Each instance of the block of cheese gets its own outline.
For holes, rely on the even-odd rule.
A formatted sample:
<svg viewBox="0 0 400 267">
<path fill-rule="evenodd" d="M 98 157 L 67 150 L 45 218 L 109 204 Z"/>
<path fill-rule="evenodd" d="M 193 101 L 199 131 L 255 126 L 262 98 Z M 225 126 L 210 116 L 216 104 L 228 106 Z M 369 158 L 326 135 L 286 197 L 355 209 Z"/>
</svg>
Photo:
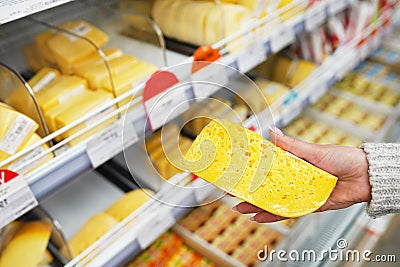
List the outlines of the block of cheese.
<svg viewBox="0 0 400 267">
<path fill-rule="evenodd" d="M 336 184 L 337 178 L 330 174 L 315 167 L 310 164 L 295 157 L 279 148 L 255 133 L 239 125 L 214 119 L 200 134 L 186 154 L 184 164 L 188 170 L 225 191 L 267 211 L 285 217 L 298 217 L 315 211 L 325 203 Z"/>
<path fill-rule="evenodd" d="M 287 84 L 291 75 L 295 68 L 295 64 L 289 59 L 284 57 L 280 57 L 276 60 L 272 75 L 272 80 L 283 84 Z"/>
<path fill-rule="evenodd" d="M 110 79 L 108 70 L 104 62 L 99 64 L 91 64 L 81 68 L 81 69 L 77 70 L 76 74 L 86 79 L 89 83 L 89 87 L 93 89 L 99 88 L 103 87 L 103 85 L 106 81 Z M 122 56 L 114 58 L 108 61 L 108 65 L 112 75 L 113 76 L 122 72 L 127 69 L 132 67 L 140 61 L 138 59 L 132 56 L 128 55 L 122 55 Z"/>
<path fill-rule="evenodd" d="M 8 108 L 0 107 L 0 117 L 2 122 L 2 126 L 0 128 L 0 161 L 1 161 L 16 153 L 20 148 L 24 146 L 38 128 L 38 124 L 34 121 L 26 116 Z"/>
<path fill-rule="evenodd" d="M 254 81 L 262 92 L 268 104 L 268 105 L 272 105 L 275 102 L 281 97 L 289 92 L 290 89 L 286 86 L 282 84 L 263 79 L 259 78 L 258 78 Z"/>
<path fill-rule="evenodd" d="M 302 60 L 296 62 L 296 68 L 290 76 L 290 79 L 288 83 L 291 87 L 295 87 L 296 86 L 305 79 L 313 72 L 316 67 L 315 63 Z"/>
<path fill-rule="evenodd" d="M 118 224 L 118 221 L 110 215 L 104 213 L 100 213 L 93 216 L 87 221 L 85 223 L 75 234 L 69 241 L 68 244 L 71 251 L 73 257 L 77 256 L 90 246 L 93 243 L 99 239 L 110 230 Z"/>
<path fill-rule="evenodd" d="M 107 208 L 104 212 L 112 217 L 118 221 L 121 221 L 132 213 L 139 208 L 150 199 L 154 192 L 150 190 L 146 189 L 138 189 L 127 193 Z"/>
<path fill-rule="evenodd" d="M 80 73 L 80 70 L 92 65 L 104 64 L 103 58 L 101 56 L 98 52 L 95 52 L 80 60 L 72 64 L 71 67 L 73 73 L 76 74 Z M 123 54 L 122 50 L 118 48 L 107 48 L 102 50 L 106 60 L 110 61 L 112 59 L 122 56 Z"/>
<path fill-rule="evenodd" d="M 87 84 L 86 80 L 77 76 L 69 75 L 62 75 L 53 80 L 53 81 L 36 93 L 36 96 L 39 106 L 44 113 L 51 108 L 66 101 L 70 98 L 82 92 L 87 88 Z"/>
<path fill-rule="evenodd" d="M 3 267 L 23 266 L 26 267 L 37 267 L 45 254 L 46 250 L 51 234 L 52 228 L 51 224 L 43 222 L 35 221 L 37 222 L 31 222 L 25 223 L 10 242 L 1 255 L 0 260 L 0 266 Z"/>
<path fill-rule="evenodd" d="M 39 167 L 47 162 L 53 158 L 53 154 L 51 152 L 35 160 L 31 163 L 27 162 L 34 158 L 35 158 L 49 148 L 47 144 L 43 144 L 42 146 L 37 147 L 18 159 L 12 162 L 7 168 L 8 169 L 17 172 L 21 174 L 25 174 Z M 36 134 L 33 134 L 26 143 L 20 150 L 22 150 L 31 146 L 42 140 L 40 136 Z"/>
<path fill-rule="evenodd" d="M 60 68 L 64 65 L 69 65 L 80 60 L 93 53 L 96 52 L 96 48 L 100 48 L 107 43 L 109 39 L 108 35 L 99 29 L 85 21 L 80 20 L 70 23 L 65 29 L 74 34 L 73 35 L 63 32 L 57 33 L 57 35 L 47 41 L 47 45 L 55 57 Z M 74 35 L 77 35 L 83 37 L 91 41 L 96 47 L 95 47 L 88 41 L 79 37 Z"/>
<path fill-rule="evenodd" d="M 56 116 L 56 124 L 57 130 L 81 118 L 94 110 L 106 105 L 111 102 L 113 98 L 112 94 L 101 89 L 90 92 L 88 96 L 84 100 L 84 104 L 77 102 L 71 105 L 68 109 L 63 111 Z M 112 123 L 116 119 L 116 115 L 94 127 L 93 125 L 94 123 L 101 119 L 108 114 L 115 110 L 115 106 L 113 104 L 111 107 L 107 108 L 101 112 L 86 121 L 86 122 L 79 124 L 73 128 L 61 134 L 61 137 L 65 139 L 81 130 L 85 128 L 89 128 L 89 130 L 83 134 L 78 137 L 73 139 L 68 144 L 72 146 L 92 136 Z"/>
<path fill-rule="evenodd" d="M 60 73 L 57 69 L 49 68 L 45 67 L 47 68 L 43 68 L 32 77 L 28 82 L 29 85 L 35 93 L 38 92 L 60 75 Z"/>
<path fill-rule="evenodd" d="M 178 135 L 179 134 L 179 130 L 176 124 L 170 123 L 169 123 L 155 133 L 145 141 L 145 146 L 147 153 L 151 153 L 159 147 L 161 143 L 161 135 L 163 139 L 163 140 L 167 140 Z"/>
</svg>

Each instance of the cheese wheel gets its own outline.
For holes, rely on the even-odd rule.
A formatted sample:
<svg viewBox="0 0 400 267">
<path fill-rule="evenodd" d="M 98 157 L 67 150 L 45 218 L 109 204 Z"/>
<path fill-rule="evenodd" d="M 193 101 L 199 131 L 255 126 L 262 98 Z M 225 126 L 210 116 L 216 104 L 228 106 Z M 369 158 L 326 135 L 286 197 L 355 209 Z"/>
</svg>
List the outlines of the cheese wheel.
<svg viewBox="0 0 400 267">
<path fill-rule="evenodd" d="M 313 166 L 306 162 L 294 157 L 261 137 L 255 133 L 241 126 L 225 121 L 213 120 L 200 134 L 193 143 L 186 155 L 185 166 L 190 171 L 225 191 L 267 211 L 285 217 L 299 217 L 315 211 L 325 203 L 336 184 L 337 178 L 330 174 Z"/>
<path fill-rule="evenodd" d="M 73 257 L 77 256 L 90 246 L 93 243 L 99 239 L 110 230 L 118 224 L 118 221 L 110 215 L 105 213 L 100 213 L 91 217 L 75 234 L 68 243 L 70 249 Z"/>
<path fill-rule="evenodd" d="M 0 267 L 12 267 L 16 266 L 33 267 L 37 267 L 41 261 L 46 251 L 46 248 L 50 238 L 51 234 L 52 227 L 49 223 L 41 222 L 29 222 L 24 224 L 14 237 L 10 242 L 1 255 L 0 260 Z"/>
<path fill-rule="evenodd" d="M 155 193 L 153 191 L 146 189 L 138 189 L 127 193 L 122 197 L 115 202 L 105 210 L 105 213 L 113 217 L 116 221 L 121 221 L 132 213 L 139 208 L 150 199 L 150 195 L 152 195 Z"/>
</svg>

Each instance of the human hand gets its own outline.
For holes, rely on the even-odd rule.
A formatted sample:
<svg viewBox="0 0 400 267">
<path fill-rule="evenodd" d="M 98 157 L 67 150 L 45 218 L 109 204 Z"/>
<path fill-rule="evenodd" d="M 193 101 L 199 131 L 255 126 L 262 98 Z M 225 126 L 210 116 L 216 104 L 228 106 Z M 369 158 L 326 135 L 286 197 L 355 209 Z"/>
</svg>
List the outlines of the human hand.
<svg viewBox="0 0 400 267">
<path fill-rule="evenodd" d="M 271 141 L 283 149 L 307 161 L 315 166 L 328 172 L 338 178 L 337 184 L 326 202 L 318 211 L 342 209 L 358 203 L 371 201 L 371 187 L 369 182 L 368 167 L 368 163 L 365 152 L 361 149 L 334 145 L 321 145 L 308 143 L 284 135 L 279 129 L 275 128 L 275 132 L 270 130 Z M 272 214 L 246 202 L 242 202 L 233 208 L 234 210 L 244 214 L 257 213 L 251 220 L 261 223 L 272 222 L 283 220 L 287 218 Z"/>
</svg>

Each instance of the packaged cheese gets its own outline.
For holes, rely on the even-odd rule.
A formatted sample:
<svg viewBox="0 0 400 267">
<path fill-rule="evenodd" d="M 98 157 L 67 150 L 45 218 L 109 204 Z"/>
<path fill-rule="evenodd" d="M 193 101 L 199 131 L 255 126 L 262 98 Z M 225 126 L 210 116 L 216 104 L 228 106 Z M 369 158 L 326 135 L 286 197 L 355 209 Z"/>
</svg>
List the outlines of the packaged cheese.
<svg viewBox="0 0 400 267">
<path fill-rule="evenodd" d="M 61 74 L 58 70 L 46 67 L 42 69 L 33 76 L 28 82 L 29 85 L 35 94 L 45 87 L 56 78 Z"/>
<path fill-rule="evenodd" d="M 122 197 L 105 210 L 105 213 L 111 216 L 118 221 L 121 221 L 132 213 L 139 208 L 151 198 L 149 197 L 155 193 L 150 190 L 142 189 L 138 189 L 127 193 Z"/>
<path fill-rule="evenodd" d="M 110 230 L 118 224 L 118 221 L 111 216 L 105 213 L 100 213 L 91 217 L 78 231 L 71 239 L 68 243 L 70 249 L 73 257 L 77 256 L 90 246 L 93 243 L 99 239 Z"/>
<path fill-rule="evenodd" d="M 54 55 L 59 67 L 68 66 L 90 55 L 107 43 L 109 39 L 108 35 L 99 29 L 85 21 L 79 20 L 70 23 L 65 29 L 74 34 L 74 35 L 68 33 L 62 32 L 56 33 L 58 34 L 46 42 L 50 50 Z M 81 38 L 75 35 L 78 35 L 86 39 Z M 92 43 L 96 46 L 95 48 Z M 86 40 L 87 38 L 90 42 Z"/>
<path fill-rule="evenodd" d="M 34 121 L 26 116 L 19 113 L 18 112 L 8 108 L 0 107 L 0 116 L 2 120 L 2 127 L 0 127 L 0 162 L 19 151 L 25 145 L 37 129 L 39 125 Z"/>
<path fill-rule="evenodd" d="M 57 130 L 81 118 L 85 115 L 103 106 L 107 105 L 107 103 L 111 102 L 113 98 L 112 94 L 101 89 L 89 92 L 89 95 L 84 99 L 84 104 L 77 102 L 71 105 L 68 109 L 61 112 L 56 116 L 56 124 Z M 115 116 L 103 122 L 96 126 L 92 126 L 94 123 L 115 110 L 115 106 L 110 106 L 112 107 L 107 108 L 93 117 L 69 130 L 60 135 L 65 139 L 81 130 L 85 128 L 90 128 L 87 132 L 72 140 L 68 144 L 72 146 L 92 136 L 112 123 L 116 118 Z"/>
<path fill-rule="evenodd" d="M 50 83 L 35 94 L 38 102 L 39 106 L 44 113 L 48 110 L 57 105 L 63 103 L 73 96 L 81 93 L 87 88 L 87 84 L 86 80 L 77 76 L 69 75 L 61 75 L 55 79 Z"/>
<path fill-rule="evenodd" d="M 325 203 L 336 184 L 337 178 L 330 174 L 313 166 L 308 163 L 297 158 L 277 147 L 252 131 L 238 125 L 217 120 L 213 120 L 209 125 L 205 127 L 186 154 L 184 164 L 188 170 L 225 191 L 265 210 L 284 217 L 298 217 L 315 211 Z"/>
<path fill-rule="evenodd" d="M 103 58 L 102 58 L 100 54 L 96 51 L 96 52 L 91 54 L 84 58 L 76 62 L 71 65 L 72 73 L 77 74 L 79 74 L 81 69 L 85 69 L 92 65 L 104 64 Z M 102 50 L 106 60 L 109 61 L 112 59 L 122 56 L 123 54 L 122 50 L 118 48 L 107 48 Z"/>
<path fill-rule="evenodd" d="M 26 267 L 38 267 L 41 262 L 46 252 L 47 245 L 51 236 L 52 226 L 48 223 L 38 221 L 36 222 L 32 222 L 24 223 L 10 242 L 1 255 L 0 260 L 0 267 L 6 267 L 23 266 Z"/>
</svg>

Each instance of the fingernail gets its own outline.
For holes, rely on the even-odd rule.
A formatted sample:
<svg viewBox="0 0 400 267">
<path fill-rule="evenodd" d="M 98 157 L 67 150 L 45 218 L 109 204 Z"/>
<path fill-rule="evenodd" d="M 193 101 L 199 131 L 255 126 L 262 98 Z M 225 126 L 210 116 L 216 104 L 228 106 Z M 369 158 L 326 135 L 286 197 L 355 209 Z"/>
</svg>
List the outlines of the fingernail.
<svg viewBox="0 0 400 267">
<path fill-rule="evenodd" d="M 235 206 L 233 207 L 232 208 L 233 211 L 238 212 L 237 206 Z"/>
<path fill-rule="evenodd" d="M 284 134 L 279 128 L 278 128 L 274 126 L 274 127 L 269 128 L 273 131 L 273 132 L 279 136 L 282 136 L 283 138 Z"/>
<path fill-rule="evenodd" d="M 251 217 L 249 220 L 249 221 L 254 222 L 255 221 L 255 217 Z"/>
</svg>

